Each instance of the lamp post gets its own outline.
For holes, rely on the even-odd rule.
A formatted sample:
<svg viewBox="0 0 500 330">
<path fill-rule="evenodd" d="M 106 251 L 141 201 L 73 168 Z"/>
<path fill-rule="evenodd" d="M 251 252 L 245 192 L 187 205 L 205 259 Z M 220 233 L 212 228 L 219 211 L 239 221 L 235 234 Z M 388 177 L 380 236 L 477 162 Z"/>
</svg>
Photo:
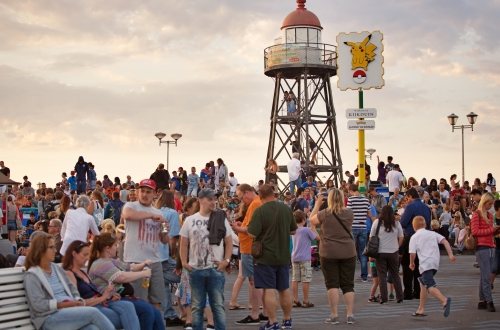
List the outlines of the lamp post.
<svg viewBox="0 0 500 330">
<path fill-rule="evenodd" d="M 472 112 L 471 112 L 466 116 L 470 125 L 456 125 L 457 121 L 459 117 L 453 113 L 448 116 L 447 117 L 449 122 L 452 127 L 452 132 L 454 132 L 456 128 L 461 130 L 462 154 L 462 185 L 464 184 L 465 180 L 464 159 L 464 130 L 470 128 L 473 132 L 473 127 L 476 122 L 478 115 Z"/>
<path fill-rule="evenodd" d="M 167 146 L 167 171 L 169 171 L 169 148 L 170 144 L 175 144 L 175 146 L 177 146 L 177 142 L 182 136 L 182 134 L 176 133 L 171 134 L 170 136 L 171 136 L 173 140 L 163 140 L 166 136 L 166 134 L 162 132 L 155 133 L 155 135 L 158 139 L 159 141 L 159 145 L 160 147 L 162 143 L 165 143 Z"/>
<path fill-rule="evenodd" d="M 369 149 L 366 149 L 367 155 L 366 153 L 365 158 L 369 158 L 370 160 L 372 159 L 372 155 L 376 152 L 376 149 L 371 148 L 367 148 Z M 356 149 L 356 152 L 358 152 L 358 149 Z"/>
</svg>

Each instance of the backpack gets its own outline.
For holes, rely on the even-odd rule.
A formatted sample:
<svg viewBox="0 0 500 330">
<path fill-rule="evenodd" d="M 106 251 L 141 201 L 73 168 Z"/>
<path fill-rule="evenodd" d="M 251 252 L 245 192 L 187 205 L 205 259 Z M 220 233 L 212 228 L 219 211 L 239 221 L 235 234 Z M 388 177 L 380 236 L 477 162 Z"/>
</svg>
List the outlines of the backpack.
<svg viewBox="0 0 500 330">
<path fill-rule="evenodd" d="M 109 206 L 110 207 L 109 212 L 110 210 L 109 218 L 113 219 L 115 224 L 115 225 L 119 225 L 120 223 L 121 214 L 122 210 L 124 204 L 120 204 L 119 208 L 118 206 L 117 208 L 113 207 L 113 203 L 110 203 Z"/>
</svg>

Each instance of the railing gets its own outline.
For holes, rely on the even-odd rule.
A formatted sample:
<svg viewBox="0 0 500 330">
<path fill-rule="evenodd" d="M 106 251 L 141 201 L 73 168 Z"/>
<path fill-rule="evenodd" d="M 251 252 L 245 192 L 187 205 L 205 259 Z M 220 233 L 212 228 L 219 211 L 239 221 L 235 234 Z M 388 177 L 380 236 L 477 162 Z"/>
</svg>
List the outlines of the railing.
<svg viewBox="0 0 500 330">
<path fill-rule="evenodd" d="M 287 44 L 280 44 L 271 46 L 264 49 L 264 70 L 266 71 L 274 67 L 284 65 L 324 65 L 336 67 L 336 58 L 337 60 L 336 46 L 328 44 L 316 43 L 289 43 Z"/>
</svg>

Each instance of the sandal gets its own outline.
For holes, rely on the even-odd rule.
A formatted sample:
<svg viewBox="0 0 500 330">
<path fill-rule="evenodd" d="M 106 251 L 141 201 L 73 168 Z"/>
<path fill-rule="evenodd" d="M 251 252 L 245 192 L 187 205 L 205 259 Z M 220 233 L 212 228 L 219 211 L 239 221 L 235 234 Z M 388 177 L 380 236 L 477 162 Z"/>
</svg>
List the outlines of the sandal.
<svg viewBox="0 0 500 330">
<path fill-rule="evenodd" d="M 314 304 L 310 302 L 303 302 L 302 305 L 303 308 L 309 308 L 314 307 Z"/>
<path fill-rule="evenodd" d="M 291 306 L 296 307 L 302 307 L 302 304 L 298 301 L 293 301 L 293 305 Z"/>
<path fill-rule="evenodd" d="M 412 315 L 412 316 L 417 317 L 424 317 L 428 315 L 424 313 L 422 313 L 414 312 Z"/>
<path fill-rule="evenodd" d="M 245 309 L 245 308 L 239 305 L 229 305 L 229 310 L 238 310 Z"/>
</svg>

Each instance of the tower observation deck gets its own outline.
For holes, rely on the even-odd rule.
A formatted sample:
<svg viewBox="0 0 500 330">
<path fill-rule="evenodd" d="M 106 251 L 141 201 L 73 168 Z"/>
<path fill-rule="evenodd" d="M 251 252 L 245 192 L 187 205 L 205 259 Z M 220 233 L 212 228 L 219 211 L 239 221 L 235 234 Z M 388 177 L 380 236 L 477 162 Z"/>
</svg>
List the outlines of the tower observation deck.
<svg viewBox="0 0 500 330">
<path fill-rule="evenodd" d="M 321 33 L 323 29 L 317 16 L 305 8 L 305 0 L 297 0 L 297 8 L 283 20 L 280 37 L 275 40 L 275 45 L 264 49 L 264 74 L 274 79 L 275 85 L 270 118 L 271 122 L 268 148 L 266 158 L 276 160 L 278 164 L 278 173 L 286 173 L 278 176 L 278 185 L 282 194 L 289 188 L 289 179 L 287 173 L 287 163 L 295 152 L 299 153 L 303 171 L 321 181 L 332 180 L 337 187 L 342 177 L 342 163 L 340 154 L 335 112 L 330 77 L 335 76 L 337 71 L 336 58 L 336 46 L 322 43 Z"/>
</svg>

